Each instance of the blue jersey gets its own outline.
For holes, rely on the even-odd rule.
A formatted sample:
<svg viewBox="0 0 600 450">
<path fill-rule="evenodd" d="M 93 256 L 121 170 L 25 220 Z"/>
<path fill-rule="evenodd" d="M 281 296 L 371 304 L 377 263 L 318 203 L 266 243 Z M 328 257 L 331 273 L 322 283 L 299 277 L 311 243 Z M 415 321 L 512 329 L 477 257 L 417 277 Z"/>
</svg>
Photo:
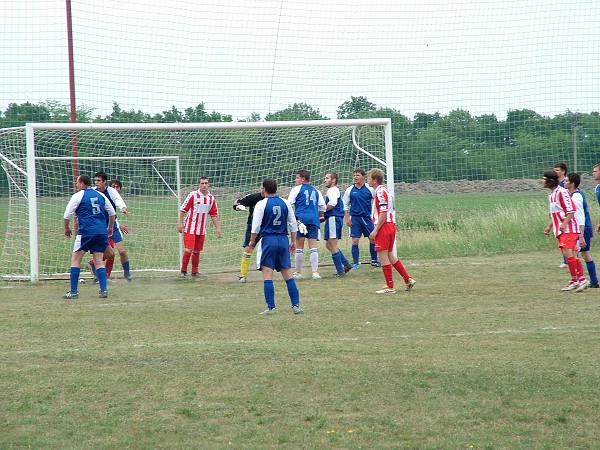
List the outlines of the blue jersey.
<svg viewBox="0 0 600 450">
<path fill-rule="evenodd" d="M 359 188 L 355 185 L 349 187 L 345 192 L 343 200 L 345 210 L 349 210 L 349 215 L 371 219 L 372 203 L 374 196 L 374 189 L 366 184 Z"/>
<path fill-rule="evenodd" d="M 106 197 L 116 212 L 118 209 L 122 210 L 127 207 L 124 201 L 121 196 L 117 190 L 107 185 L 105 191 L 101 193 Z M 115 220 L 113 231 L 115 233 L 120 233 L 119 228 L 119 224 L 117 220 Z M 106 218 L 106 222 L 108 225 L 108 215 Z M 93 189 L 98 189 L 94 187 Z"/>
<path fill-rule="evenodd" d="M 307 225 L 313 225 L 320 226 L 319 211 L 325 212 L 325 201 L 321 193 L 313 186 L 305 183 L 294 187 L 291 191 L 288 200 L 289 202 L 294 208 L 296 216 L 301 222 Z"/>
<path fill-rule="evenodd" d="M 89 236 L 107 234 L 107 217 L 116 215 L 116 213 L 112 205 L 102 193 L 90 188 L 86 188 L 74 194 L 71 198 L 66 208 L 64 215 L 64 219 L 70 219 L 73 214 L 77 214 L 78 224 L 78 235 Z"/>
<path fill-rule="evenodd" d="M 257 203 L 255 207 L 252 225 L 252 233 L 256 233 L 263 237 L 270 235 L 287 235 L 289 226 L 290 231 L 297 232 L 297 223 L 293 213 L 292 208 L 289 202 L 277 196 L 269 196 Z"/>
<path fill-rule="evenodd" d="M 332 217 L 344 217 L 344 203 L 339 189 L 337 186 L 333 186 L 328 189 L 325 198 L 326 205 L 334 205 L 333 209 L 326 210 L 324 214 L 325 218 Z"/>
<path fill-rule="evenodd" d="M 578 188 L 575 192 L 570 193 L 571 197 L 576 193 L 580 194 L 582 198 L 583 207 L 583 211 L 585 222 L 585 227 L 588 231 L 589 235 L 593 235 L 593 226 L 591 218 L 589 211 L 588 204 L 584 192 Z M 596 193 L 598 196 L 598 189 L 596 189 Z"/>
<path fill-rule="evenodd" d="M 596 197 L 599 204 L 600 206 L 600 184 L 598 184 L 597 186 L 596 184 L 595 191 Z"/>
</svg>

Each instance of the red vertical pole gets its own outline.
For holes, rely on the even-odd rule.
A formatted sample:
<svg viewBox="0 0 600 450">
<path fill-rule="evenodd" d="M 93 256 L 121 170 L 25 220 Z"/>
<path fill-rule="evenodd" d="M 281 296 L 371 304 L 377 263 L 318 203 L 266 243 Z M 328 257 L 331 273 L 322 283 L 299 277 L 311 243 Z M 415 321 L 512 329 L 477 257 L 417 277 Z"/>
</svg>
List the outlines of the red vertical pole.
<svg viewBox="0 0 600 450">
<path fill-rule="evenodd" d="M 71 0 L 66 0 L 67 26 L 68 53 L 69 67 L 70 108 L 70 119 L 72 123 L 77 123 L 76 110 L 75 87 L 74 59 L 73 50 L 73 34 L 72 25 Z M 73 129 L 71 132 L 71 137 L 72 157 L 77 158 L 78 154 L 78 149 L 77 132 Z M 79 168 L 77 159 L 72 159 L 72 171 L 74 182 L 79 175 Z"/>
</svg>

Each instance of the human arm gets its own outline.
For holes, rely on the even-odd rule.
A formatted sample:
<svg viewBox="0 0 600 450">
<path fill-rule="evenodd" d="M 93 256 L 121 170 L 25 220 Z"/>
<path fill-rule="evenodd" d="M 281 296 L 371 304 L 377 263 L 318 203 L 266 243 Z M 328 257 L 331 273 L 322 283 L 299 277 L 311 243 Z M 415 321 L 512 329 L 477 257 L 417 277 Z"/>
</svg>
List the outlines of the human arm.
<svg viewBox="0 0 600 450">
<path fill-rule="evenodd" d="M 128 215 L 129 213 L 127 206 L 124 201 L 119 192 L 115 189 L 109 186 L 107 189 L 108 193 L 115 203 L 116 208 L 120 210 L 123 214 Z"/>
<path fill-rule="evenodd" d="M 264 215 L 264 211 L 266 204 L 266 200 L 256 203 L 255 207 L 251 227 L 251 235 L 249 243 L 249 247 L 253 249 L 256 244 L 256 239 L 259 233 L 261 228 Z"/>
<path fill-rule="evenodd" d="M 180 210 L 179 213 L 178 227 L 178 231 L 179 233 L 183 233 L 184 228 L 184 224 L 185 212 Z"/>
<path fill-rule="evenodd" d="M 349 186 L 344 193 L 343 197 L 344 209 L 344 213 L 345 221 L 347 226 L 350 227 L 352 226 L 352 223 L 350 215 L 350 194 L 352 187 L 353 186 Z"/>
<path fill-rule="evenodd" d="M 219 223 L 217 215 L 211 215 L 211 220 L 213 224 L 215 227 L 218 239 L 219 238 L 221 238 L 222 234 Z"/>
</svg>

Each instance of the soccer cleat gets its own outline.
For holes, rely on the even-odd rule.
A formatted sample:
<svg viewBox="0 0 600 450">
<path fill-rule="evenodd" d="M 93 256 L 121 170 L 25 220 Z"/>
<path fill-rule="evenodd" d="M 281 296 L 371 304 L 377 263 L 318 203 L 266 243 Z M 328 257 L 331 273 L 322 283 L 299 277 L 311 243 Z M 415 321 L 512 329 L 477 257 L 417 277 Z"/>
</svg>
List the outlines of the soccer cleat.
<svg viewBox="0 0 600 450">
<path fill-rule="evenodd" d="M 304 314 L 304 310 L 299 305 L 295 305 L 291 307 L 294 314 Z"/>
<path fill-rule="evenodd" d="M 332 274 L 332 277 L 337 278 L 342 278 L 346 276 L 346 273 L 344 272 L 337 273 L 337 272 Z"/>
<path fill-rule="evenodd" d="M 597 284 L 589 284 L 588 287 L 591 288 L 600 288 L 600 284 L 596 283 Z"/>
<path fill-rule="evenodd" d="M 260 315 L 272 315 L 276 314 L 276 308 L 268 308 L 260 313 Z"/>
<path fill-rule="evenodd" d="M 416 280 L 409 278 L 409 280 L 406 284 L 406 291 L 410 291 L 414 286 L 416 284 Z"/>
<path fill-rule="evenodd" d="M 565 268 L 569 266 L 565 263 L 563 263 L 558 266 L 560 268 Z"/>
<path fill-rule="evenodd" d="M 294 279 L 302 279 L 302 273 L 297 271 L 292 274 L 292 275 Z"/>
<path fill-rule="evenodd" d="M 247 278 L 244 276 L 238 276 L 238 282 L 241 283 L 245 283 L 247 282 Z"/>
<path fill-rule="evenodd" d="M 77 299 L 79 296 L 78 292 L 74 292 L 70 291 L 63 295 L 64 300 L 65 299 Z"/>
<path fill-rule="evenodd" d="M 580 292 L 588 288 L 589 283 L 587 279 L 583 278 L 585 279 L 583 279 L 579 281 L 579 286 L 573 291 L 576 292 Z"/>
<path fill-rule="evenodd" d="M 187 272 L 183 271 L 180 272 L 180 277 L 182 278 L 186 278 L 188 276 Z"/>
<path fill-rule="evenodd" d="M 99 298 L 108 298 L 108 292 L 106 290 L 102 291 L 103 290 L 99 291 Z"/>
<path fill-rule="evenodd" d="M 568 285 L 562 288 L 562 291 L 566 292 L 567 291 L 571 291 L 577 289 L 579 286 L 579 282 L 577 281 L 571 280 Z"/>
<path fill-rule="evenodd" d="M 99 284 L 99 279 L 96 277 L 94 277 L 93 282 L 93 284 Z"/>
<path fill-rule="evenodd" d="M 381 262 L 379 261 L 371 261 L 371 266 L 374 267 L 381 267 Z"/>
<path fill-rule="evenodd" d="M 344 273 L 348 273 L 351 269 L 352 271 L 353 266 L 350 264 L 348 264 L 344 266 Z"/>
<path fill-rule="evenodd" d="M 321 279 L 321 277 L 319 273 L 317 272 L 313 272 L 312 275 L 312 279 Z"/>
<path fill-rule="evenodd" d="M 396 290 L 387 286 L 386 286 L 379 290 L 375 291 L 376 294 L 392 294 L 396 293 Z"/>
<path fill-rule="evenodd" d="M 124 276 L 125 280 L 129 283 L 132 283 L 133 281 L 133 279 L 131 275 L 127 276 Z"/>
<path fill-rule="evenodd" d="M 352 269 L 355 270 L 359 269 L 360 263 L 356 263 L 352 265 Z"/>
<path fill-rule="evenodd" d="M 190 275 L 194 278 L 198 279 L 203 280 L 207 278 L 206 275 L 203 274 L 198 272 L 199 273 L 193 273 Z"/>
</svg>

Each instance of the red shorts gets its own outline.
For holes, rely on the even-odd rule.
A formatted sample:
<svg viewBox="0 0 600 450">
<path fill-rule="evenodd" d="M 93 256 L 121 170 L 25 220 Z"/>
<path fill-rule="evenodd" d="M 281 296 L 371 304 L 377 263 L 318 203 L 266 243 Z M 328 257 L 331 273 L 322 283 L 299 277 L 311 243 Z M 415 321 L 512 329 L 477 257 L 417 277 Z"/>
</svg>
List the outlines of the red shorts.
<svg viewBox="0 0 600 450">
<path fill-rule="evenodd" d="M 197 251 L 202 251 L 204 246 L 205 239 L 205 235 L 199 235 L 187 233 L 184 233 L 184 247 L 187 249 L 191 249 Z"/>
<path fill-rule="evenodd" d="M 379 230 L 377 235 L 375 236 L 374 243 L 376 251 L 381 251 L 385 250 L 389 251 L 393 251 L 396 237 L 396 224 L 389 222 L 385 222 Z"/>
<path fill-rule="evenodd" d="M 575 251 L 579 250 L 578 242 L 579 234 L 571 233 L 564 233 L 558 236 L 558 247 L 562 249 L 563 248 L 570 249 Z"/>
</svg>

